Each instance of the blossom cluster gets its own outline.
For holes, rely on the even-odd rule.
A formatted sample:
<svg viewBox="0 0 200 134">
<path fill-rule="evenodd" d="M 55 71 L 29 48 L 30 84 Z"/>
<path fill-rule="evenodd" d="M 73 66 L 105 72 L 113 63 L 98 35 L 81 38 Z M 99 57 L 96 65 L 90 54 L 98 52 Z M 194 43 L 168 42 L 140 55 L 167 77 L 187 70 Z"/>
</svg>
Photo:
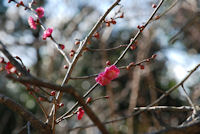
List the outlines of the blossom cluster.
<svg viewBox="0 0 200 134">
<path fill-rule="evenodd" d="M 34 18 L 30 16 L 28 19 L 29 26 L 33 29 L 35 30 L 37 27 L 38 20 L 34 20 Z M 34 11 L 36 12 L 38 17 L 41 18 L 44 16 L 44 8 L 43 7 L 39 7 Z"/>
<path fill-rule="evenodd" d="M 100 73 L 95 79 L 97 83 L 98 83 L 103 86 L 107 85 L 108 84 L 114 79 L 116 79 L 119 75 L 120 71 L 115 65 L 111 65 L 111 66 L 105 68 L 105 71 Z"/>
<path fill-rule="evenodd" d="M 5 64 L 5 70 L 6 70 L 8 74 L 15 73 L 17 72 L 17 70 L 15 66 L 9 61 L 10 62 L 5 62 L 4 58 L 2 57 L 0 57 L 0 64 Z"/>
<path fill-rule="evenodd" d="M 5 71 L 6 70 L 8 74 L 15 73 L 16 73 L 17 69 L 16 68 L 13 64 L 10 63 L 12 62 L 7 62 L 5 67 Z"/>
<path fill-rule="evenodd" d="M 34 20 L 34 18 L 30 16 L 28 19 L 29 26 L 33 29 L 36 30 L 37 26 L 38 23 L 39 25 L 39 20 L 40 19 Z M 52 31 L 53 33 L 53 28 L 48 28 L 44 31 L 43 36 L 43 40 L 46 40 L 47 37 L 51 37 Z M 44 15 L 44 8 L 42 7 L 38 7 L 35 11 L 38 17 L 39 18 L 41 19 Z"/>
</svg>

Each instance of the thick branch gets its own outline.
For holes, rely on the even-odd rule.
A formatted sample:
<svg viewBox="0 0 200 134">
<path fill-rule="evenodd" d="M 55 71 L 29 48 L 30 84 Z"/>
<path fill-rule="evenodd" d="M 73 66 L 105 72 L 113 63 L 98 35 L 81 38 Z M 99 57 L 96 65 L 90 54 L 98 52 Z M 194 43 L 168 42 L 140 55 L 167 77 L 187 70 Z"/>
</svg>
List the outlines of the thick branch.
<svg viewBox="0 0 200 134">
<path fill-rule="evenodd" d="M 162 130 L 158 132 L 152 133 L 150 134 L 199 134 L 200 132 L 200 121 L 197 122 L 189 125 L 182 126 L 171 128 L 169 128 Z"/>
<path fill-rule="evenodd" d="M 139 30 L 135 36 L 133 36 L 135 37 L 131 39 L 130 42 L 123 52 L 119 57 L 114 63 L 115 66 L 125 55 L 130 47 L 136 40 L 142 32 L 142 30 Z M 155 10 L 153 12 L 147 21 L 144 26 L 144 27 L 143 31 L 145 29 L 148 24 L 149 24 L 153 17 L 156 13 L 164 1 L 165 0 L 161 0 L 159 4 Z M 75 107 L 76 107 L 78 103 L 74 103 L 76 104 L 72 106 L 72 108 L 65 113 L 60 117 L 59 116 L 59 120 L 61 120 L 71 112 L 72 112 Z M 85 97 L 91 93 L 98 85 L 98 83 L 96 83 L 88 90 L 89 91 L 85 93 L 83 97 Z M 112 9 L 113 8 L 121 1 L 119 0 L 111 6 L 104 15 L 106 15 L 106 13 L 108 14 Z M 97 24 L 95 26 L 101 25 L 99 23 L 103 17 L 97 22 Z M 87 43 L 87 42 L 89 39 L 90 38 L 86 37 L 85 42 L 83 44 Z M 70 79 L 70 74 L 68 78 L 66 73 L 65 79 L 66 77 L 66 79 Z M 92 34 L 88 34 L 91 35 L 94 33 L 91 31 Z M 96 27 L 92 28 L 95 29 L 95 28 Z M 105 16 L 104 17 L 105 19 Z"/>
<path fill-rule="evenodd" d="M 125 120 L 131 117 L 142 113 L 143 112 L 144 112 L 150 108 L 154 105 L 161 101 L 161 100 L 167 96 L 172 92 L 179 87 L 193 74 L 200 66 L 200 64 L 198 64 L 195 68 L 191 70 L 189 74 L 179 83 L 171 88 L 162 95 L 156 100 L 155 101 L 144 108 L 140 109 L 132 114 L 130 115 L 128 115 L 124 117 L 114 120 L 103 122 L 104 124 L 108 124 L 117 122 Z M 94 124 L 93 124 L 86 126 L 86 128 L 93 127 L 94 127 Z M 78 129 L 82 127 L 78 127 L 76 128 L 70 129 L 73 130 Z"/>
<path fill-rule="evenodd" d="M 93 122 L 99 129 L 103 134 L 107 134 L 108 133 L 105 127 L 101 122 L 97 116 L 95 114 L 85 102 L 83 98 L 81 98 L 81 97 L 76 91 L 73 87 L 69 86 L 62 86 L 62 87 L 58 85 L 52 84 L 51 83 L 42 81 L 35 78 L 28 77 L 26 78 L 18 78 L 11 75 L 8 75 L 7 77 L 24 84 L 30 84 L 32 85 L 44 87 L 50 89 L 64 92 L 70 94 L 75 97 L 75 98 L 82 107 L 83 105 L 83 108 L 89 117 Z"/>
<path fill-rule="evenodd" d="M 105 19 L 107 15 L 111 12 L 114 7 L 118 5 L 121 0 L 116 0 L 112 5 L 104 14 L 97 22 L 90 32 L 89 33 L 85 38 L 83 42 L 82 41 L 81 45 L 77 51 L 77 52 L 74 57 L 70 66 L 69 67 L 69 68 L 66 74 L 61 86 L 62 86 L 68 82 L 71 76 L 71 74 L 79 58 L 81 57 L 82 53 L 86 47 L 87 43 L 91 38 L 95 32 Z M 59 118 L 60 119 L 61 119 L 68 114 L 76 107 L 78 103 L 76 103 L 73 107 Z M 60 93 L 59 91 L 56 97 L 56 99 L 60 100 L 60 99 L 62 95 L 61 91 Z M 93 86 L 94 88 L 91 88 L 90 92 L 89 93 L 93 91 L 93 90 L 97 85 L 97 83 Z M 50 114 L 51 115 L 55 106 L 53 106 L 51 111 Z M 85 98 L 87 95 L 84 95 Z M 85 93 L 87 94 L 89 92 Z"/>
<path fill-rule="evenodd" d="M 22 65 L 14 59 L 12 55 L 8 52 L 5 45 L 0 41 L 0 50 L 9 60 L 17 69 L 19 71 L 25 76 L 29 76 L 30 75 L 26 69 L 22 67 Z"/>
<path fill-rule="evenodd" d="M 51 130 L 50 126 L 46 125 L 41 121 L 36 118 L 32 113 L 24 109 L 22 106 L 11 99 L 1 94 L 0 95 L 0 103 L 8 107 L 8 108 L 22 116 L 26 121 L 30 121 L 32 127 L 33 127 L 37 130 L 44 134 L 51 134 Z"/>
</svg>

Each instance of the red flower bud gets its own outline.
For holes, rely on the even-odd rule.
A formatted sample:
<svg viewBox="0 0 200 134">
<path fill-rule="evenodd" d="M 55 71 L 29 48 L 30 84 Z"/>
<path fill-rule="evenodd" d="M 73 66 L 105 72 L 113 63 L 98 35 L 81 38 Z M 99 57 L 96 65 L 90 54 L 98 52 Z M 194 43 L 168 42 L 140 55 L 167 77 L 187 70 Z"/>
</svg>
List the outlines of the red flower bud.
<svg viewBox="0 0 200 134">
<path fill-rule="evenodd" d="M 51 93 L 51 96 L 55 96 L 56 92 L 55 91 L 51 91 L 50 95 Z"/>
<path fill-rule="evenodd" d="M 90 98 L 89 96 L 86 101 L 86 104 L 90 103 L 92 100 L 91 96 Z"/>
<path fill-rule="evenodd" d="M 158 15 L 153 18 L 156 20 L 157 20 L 161 17 Z"/>
<path fill-rule="evenodd" d="M 153 57 L 152 58 L 154 59 L 158 56 L 155 54 L 151 56 Z"/>
<path fill-rule="evenodd" d="M 0 63 L 5 63 L 4 58 L 2 57 L 0 57 Z"/>
<path fill-rule="evenodd" d="M 60 102 L 59 107 L 63 107 L 64 105 L 65 104 L 61 103 Z"/>
<path fill-rule="evenodd" d="M 64 50 L 65 46 L 63 44 L 59 44 L 59 48 L 63 50 Z"/>
<path fill-rule="evenodd" d="M 152 4 L 152 8 L 156 8 L 158 6 L 156 4 Z"/>
<path fill-rule="evenodd" d="M 66 65 L 64 65 L 64 69 L 68 69 L 68 66 Z"/>
<path fill-rule="evenodd" d="M 79 121 L 80 120 L 81 120 L 84 114 L 84 109 L 83 111 L 82 107 L 78 107 L 77 117 Z"/>
<path fill-rule="evenodd" d="M 44 101 L 44 98 L 43 97 L 39 97 L 38 100 L 40 101 Z"/>
<path fill-rule="evenodd" d="M 140 69 L 144 70 L 142 69 L 144 69 L 144 65 L 140 65 Z"/>
<path fill-rule="evenodd" d="M 106 61 L 106 65 L 109 66 L 111 65 L 110 61 Z"/>
<path fill-rule="evenodd" d="M 112 24 L 116 24 L 117 23 L 113 18 L 111 21 Z"/>
<path fill-rule="evenodd" d="M 23 6 L 24 6 L 24 5 L 23 1 L 20 1 L 19 4 Z"/>
<path fill-rule="evenodd" d="M 94 35 L 95 38 L 99 39 L 100 37 L 99 32 L 96 32 Z"/>
<path fill-rule="evenodd" d="M 79 45 L 80 43 L 80 41 L 78 39 L 76 42 L 75 40 L 75 45 Z"/>
<path fill-rule="evenodd" d="M 124 18 L 124 14 L 123 12 L 120 16 L 120 18 Z"/>
</svg>

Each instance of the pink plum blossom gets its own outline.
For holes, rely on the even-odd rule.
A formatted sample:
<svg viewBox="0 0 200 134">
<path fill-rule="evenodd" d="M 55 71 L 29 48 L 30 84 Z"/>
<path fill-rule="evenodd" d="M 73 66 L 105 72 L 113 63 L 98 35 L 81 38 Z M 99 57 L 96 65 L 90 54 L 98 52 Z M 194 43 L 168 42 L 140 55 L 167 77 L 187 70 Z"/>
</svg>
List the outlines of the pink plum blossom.
<svg viewBox="0 0 200 134">
<path fill-rule="evenodd" d="M 29 26 L 33 29 L 35 30 L 37 25 L 36 24 L 33 18 L 33 17 L 30 16 L 28 19 Z"/>
<path fill-rule="evenodd" d="M 43 7 L 39 7 L 35 10 L 39 18 L 42 18 L 44 15 L 44 8 Z"/>
<path fill-rule="evenodd" d="M 113 66 L 107 67 L 106 66 L 105 71 L 104 74 L 105 72 L 105 77 L 106 77 L 110 80 L 112 80 L 118 77 L 118 76 L 120 72 L 120 71 L 115 65 L 111 65 Z"/>
<path fill-rule="evenodd" d="M 108 84 L 112 81 L 110 80 L 116 79 L 119 75 L 120 71 L 115 65 L 111 65 L 113 66 L 106 67 L 104 72 L 102 72 L 95 78 L 96 82 L 103 86 L 107 85 Z"/>
<path fill-rule="evenodd" d="M 109 80 L 106 76 L 105 78 L 105 72 L 101 72 L 95 79 L 97 83 L 98 83 L 103 86 L 104 86 L 110 83 L 110 78 Z"/>
<path fill-rule="evenodd" d="M 53 33 L 53 28 L 48 28 L 48 29 L 44 31 L 43 36 L 43 40 L 46 40 L 47 37 L 51 37 L 52 31 Z"/>
</svg>

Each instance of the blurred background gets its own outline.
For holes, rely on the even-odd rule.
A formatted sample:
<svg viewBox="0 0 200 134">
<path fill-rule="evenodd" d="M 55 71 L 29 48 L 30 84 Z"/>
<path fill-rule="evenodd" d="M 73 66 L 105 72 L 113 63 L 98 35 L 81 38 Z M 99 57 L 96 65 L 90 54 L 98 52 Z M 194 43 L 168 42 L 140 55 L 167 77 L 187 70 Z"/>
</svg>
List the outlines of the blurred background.
<svg viewBox="0 0 200 134">
<path fill-rule="evenodd" d="M 161 95 L 165 91 L 172 87 L 186 76 L 190 70 L 200 63 L 200 37 L 200 0 L 167 0 L 159 10 L 157 14 L 158 15 L 166 11 L 171 5 L 175 3 L 174 7 L 158 20 L 153 22 L 144 30 L 142 35 L 138 40 L 137 49 L 128 51 L 128 52 L 118 65 L 119 66 L 127 65 L 131 62 L 138 62 L 149 57 L 153 54 L 157 54 L 156 60 L 144 65 L 144 71 L 137 67 L 130 70 L 122 70 L 119 77 L 106 87 L 97 87 L 90 97 L 95 98 L 107 95 L 111 98 L 97 101 L 90 106 L 102 121 L 112 120 L 127 115 L 133 107 L 145 106 L 151 103 Z M 66 71 L 63 67 L 66 63 L 62 55 L 56 50 L 52 41 L 48 39 L 44 42 L 42 39 L 43 30 L 39 27 L 35 30 L 30 29 L 27 20 L 29 16 L 34 16 L 31 12 L 25 11 L 23 7 L 17 8 L 14 3 L 8 4 L 7 0 L 2 0 L 0 3 L 0 40 L 5 43 L 10 53 L 14 56 L 20 56 L 26 67 L 30 69 L 32 74 L 39 78 L 61 84 Z M 38 0 L 34 8 L 41 6 L 45 7 L 45 16 L 42 20 L 46 26 L 54 28 L 53 37 L 60 43 L 65 45 L 65 52 L 69 53 L 71 49 L 76 50 L 78 47 L 73 44 L 78 39 L 82 40 L 88 33 L 101 15 L 105 12 L 114 1 L 112 0 L 103 0 L 99 1 L 93 0 L 88 1 L 78 0 Z M 137 26 L 146 22 L 153 11 L 152 4 L 158 4 L 159 0 L 121 0 L 121 6 L 116 7 L 107 17 L 108 20 L 120 9 L 124 14 L 124 18 L 116 20 L 116 24 L 109 27 L 102 26 L 98 30 L 100 34 L 100 39 L 92 39 L 89 48 L 98 49 L 110 48 L 129 43 L 130 38 L 134 36 L 137 31 Z M 109 131 L 114 134 L 125 134 L 131 131 L 137 134 L 159 130 L 169 126 L 176 126 L 180 124 L 189 116 L 190 112 L 168 112 L 160 111 L 158 112 L 146 112 L 129 119 L 111 124 L 106 125 Z M 95 74 L 101 72 L 106 65 L 108 59 L 112 64 L 116 60 L 124 48 L 121 48 L 116 50 L 107 52 L 103 51 L 98 52 L 86 51 L 79 61 L 74 71 L 72 76 L 85 76 Z M 5 72 L 0 72 L 0 93 L 5 94 L 16 101 L 35 114 L 39 119 L 44 120 L 43 115 L 41 111 L 33 97 L 27 93 L 24 86 L 21 85 L 5 78 Z M 4 106 L 0 104 L 0 134 L 13 134 L 26 124 L 25 120 Z M 198 106 L 200 99 L 200 95 L 199 72 L 197 71 L 184 85 L 193 102 Z M 81 121 L 77 120 L 76 116 L 62 122 L 56 126 L 57 133 L 68 133 L 70 129 L 79 126 L 83 126 L 91 123 L 86 114 Z M 157 105 L 178 106 L 189 105 L 181 88 L 172 93 Z M 69 84 L 75 87 L 82 96 L 95 82 L 94 78 L 89 79 L 75 80 L 70 80 Z M 75 102 L 74 98 L 68 95 L 64 95 L 62 102 L 66 105 L 59 111 L 58 116 L 62 114 L 70 108 Z M 87 133 L 87 134 L 100 133 L 96 127 L 84 129 L 78 129 L 70 132 L 74 134 L 78 133 L 82 134 Z M 49 104 L 44 102 L 45 108 L 51 108 Z M 30 0 L 22 1 L 27 5 Z M 1 52 L 0 56 L 3 56 Z"/>
</svg>

